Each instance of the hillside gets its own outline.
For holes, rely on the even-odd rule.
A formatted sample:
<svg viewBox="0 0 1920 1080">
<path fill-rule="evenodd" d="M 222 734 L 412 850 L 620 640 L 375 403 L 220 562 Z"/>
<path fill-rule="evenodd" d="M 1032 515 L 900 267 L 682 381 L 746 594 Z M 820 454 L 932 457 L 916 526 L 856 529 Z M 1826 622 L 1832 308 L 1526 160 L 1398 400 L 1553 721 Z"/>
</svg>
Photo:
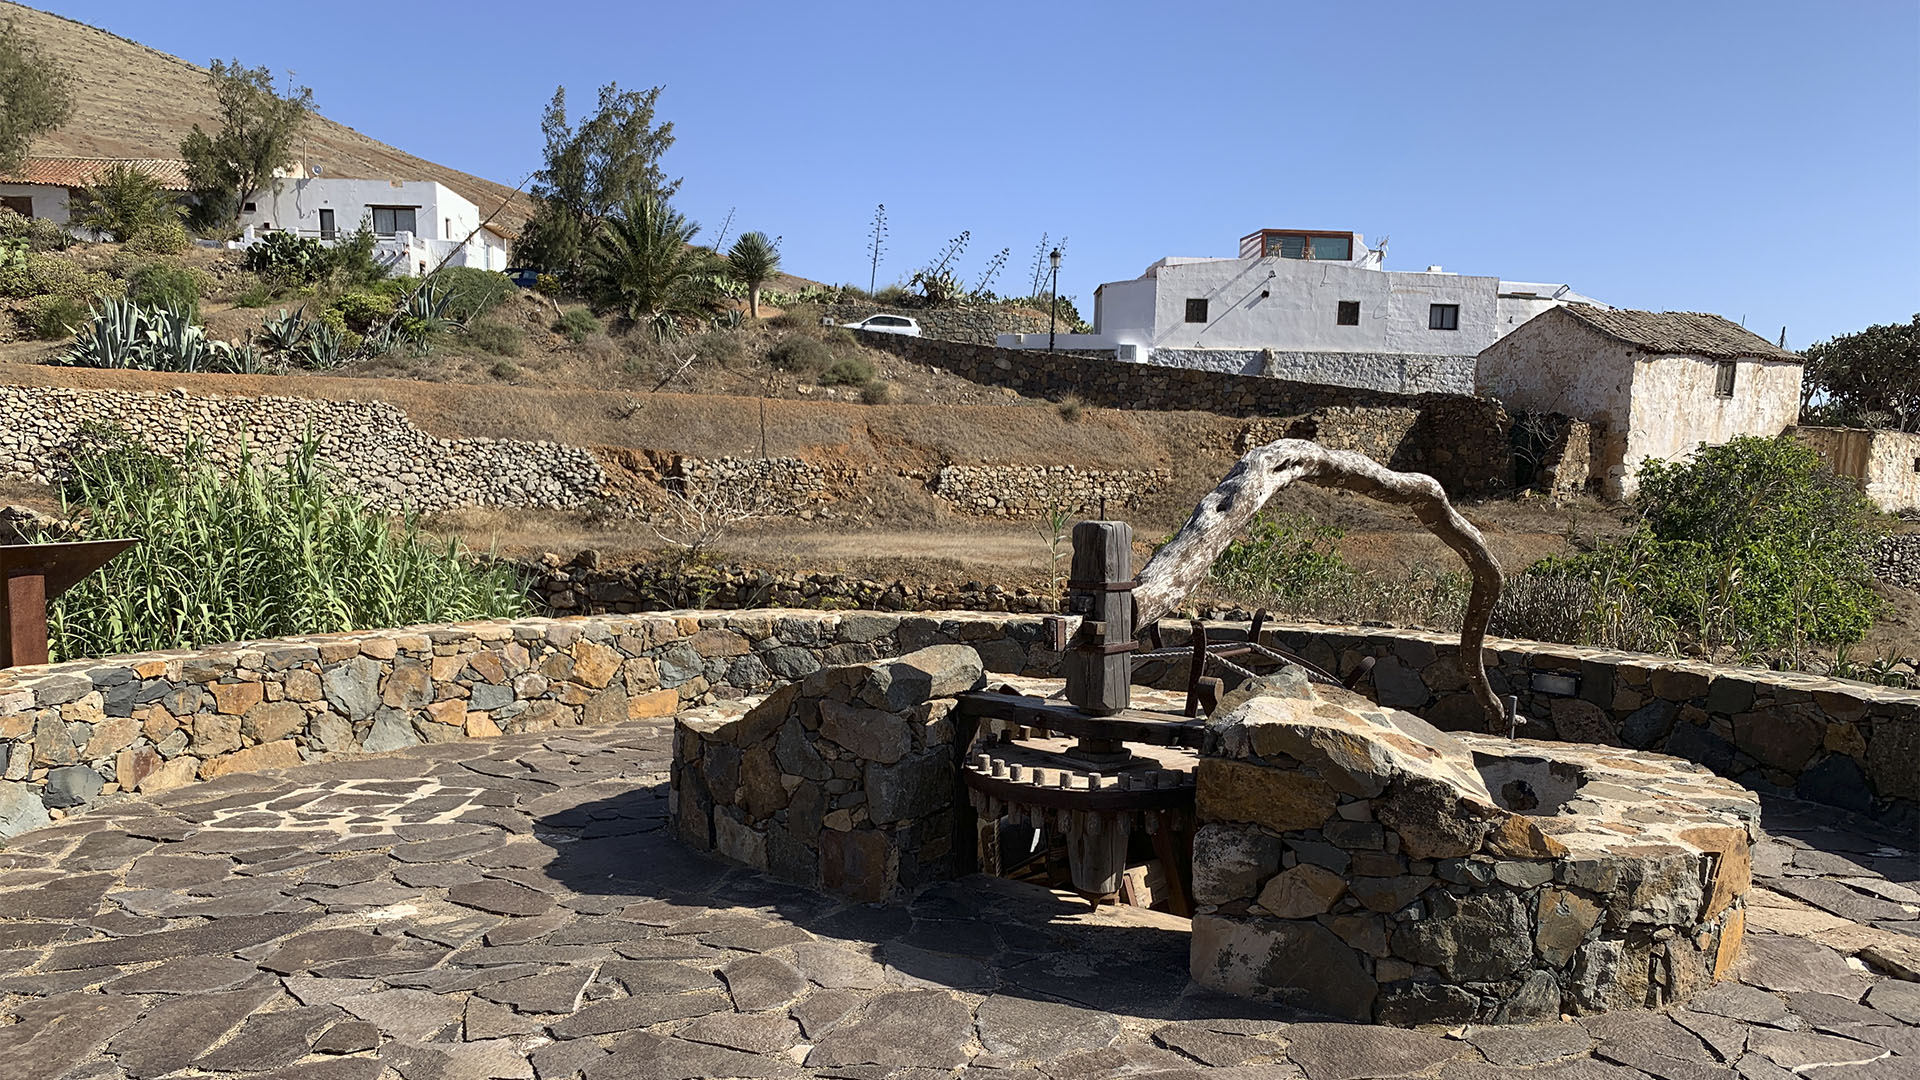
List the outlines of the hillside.
<svg viewBox="0 0 1920 1080">
<path fill-rule="evenodd" d="M 75 111 L 63 129 L 34 140 L 32 154 L 49 156 L 178 158 L 178 145 L 194 124 L 211 125 L 215 105 L 204 67 L 60 16 L 0 0 L 0 21 L 12 20 L 75 74 Z M 516 232 L 531 213 L 527 200 L 508 186 L 430 162 L 370 138 L 339 123 L 317 116 L 309 127 L 308 161 L 323 166 L 331 177 L 438 180 L 475 203 L 484 216 L 507 202 L 496 222 Z M 274 64 L 271 55 L 259 55 L 248 62 Z"/>
</svg>

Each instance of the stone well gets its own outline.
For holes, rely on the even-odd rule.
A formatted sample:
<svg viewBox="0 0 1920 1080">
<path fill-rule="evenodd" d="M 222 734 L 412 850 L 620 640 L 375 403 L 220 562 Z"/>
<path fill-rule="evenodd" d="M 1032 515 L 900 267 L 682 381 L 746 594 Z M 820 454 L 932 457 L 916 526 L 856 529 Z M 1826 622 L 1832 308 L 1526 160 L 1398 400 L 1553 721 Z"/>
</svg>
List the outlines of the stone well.
<svg viewBox="0 0 1920 1080">
<path fill-rule="evenodd" d="M 1197 778 L 1192 975 L 1200 983 L 1232 993 L 1381 1024 L 1516 1023 L 1683 1000 L 1723 975 L 1739 955 L 1759 808 L 1751 793 L 1691 762 L 1617 749 L 1444 733 L 1407 713 L 1381 708 L 1355 694 L 1283 679 L 1281 687 L 1210 720 Z"/>
</svg>

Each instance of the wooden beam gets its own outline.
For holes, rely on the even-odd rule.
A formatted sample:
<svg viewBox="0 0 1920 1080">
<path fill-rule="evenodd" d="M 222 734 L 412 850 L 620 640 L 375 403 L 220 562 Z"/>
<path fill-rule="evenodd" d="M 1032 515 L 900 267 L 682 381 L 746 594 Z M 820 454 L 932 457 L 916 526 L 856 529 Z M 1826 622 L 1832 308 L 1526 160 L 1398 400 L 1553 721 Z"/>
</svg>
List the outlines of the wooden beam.
<svg viewBox="0 0 1920 1080">
<path fill-rule="evenodd" d="M 1063 659 L 1067 699 L 1079 709 L 1099 716 L 1125 710 L 1130 702 L 1131 658 L 1126 650 L 1132 648 L 1134 623 L 1131 563 L 1131 529 L 1126 523 L 1085 521 L 1073 529 L 1073 554 L 1069 584 L 1069 612 L 1083 616 Z"/>
</svg>

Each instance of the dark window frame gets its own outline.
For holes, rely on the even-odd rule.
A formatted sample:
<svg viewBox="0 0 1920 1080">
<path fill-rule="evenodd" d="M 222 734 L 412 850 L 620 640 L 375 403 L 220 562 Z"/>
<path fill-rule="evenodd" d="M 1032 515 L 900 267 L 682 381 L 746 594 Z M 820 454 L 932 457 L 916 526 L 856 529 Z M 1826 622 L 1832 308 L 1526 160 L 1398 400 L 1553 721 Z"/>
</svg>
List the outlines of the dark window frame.
<svg viewBox="0 0 1920 1080">
<path fill-rule="evenodd" d="M 1209 323 L 1209 299 L 1204 298 L 1187 298 L 1185 302 L 1185 323 Z"/>
<path fill-rule="evenodd" d="M 1356 300 L 1341 300 L 1337 302 L 1336 325 L 1343 326 L 1359 326 L 1360 320 L 1361 302 Z"/>
<path fill-rule="evenodd" d="M 1738 361 L 1718 361 L 1716 365 L 1714 394 L 1716 398 L 1730 399 L 1736 395 Z"/>
<path fill-rule="evenodd" d="M 1434 303 L 1430 305 L 1428 329 L 1432 330 L 1458 331 L 1460 304 L 1451 304 Z"/>
<path fill-rule="evenodd" d="M 1314 261 L 1316 257 L 1312 253 L 1313 240 L 1318 239 L 1343 239 L 1347 245 L 1346 259 L 1332 259 L 1324 261 L 1352 261 L 1354 248 L 1354 234 L 1350 232 L 1317 230 L 1262 230 L 1259 235 L 1261 257 L 1286 258 L 1301 261 Z M 1302 241 L 1302 254 L 1298 256 L 1287 256 L 1277 248 L 1281 239 L 1298 239 Z"/>
<path fill-rule="evenodd" d="M 417 216 L 418 206 L 370 205 L 368 209 L 372 230 L 375 236 L 384 237 L 392 237 L 403 231 L 419 236 Z M 393 227 L 383 232 L 380 225 L 382 213 L 388 214 Z M 403 230 L 399 226 L 399 215 L 404 212 L 411 226 Z"/>
</svg>

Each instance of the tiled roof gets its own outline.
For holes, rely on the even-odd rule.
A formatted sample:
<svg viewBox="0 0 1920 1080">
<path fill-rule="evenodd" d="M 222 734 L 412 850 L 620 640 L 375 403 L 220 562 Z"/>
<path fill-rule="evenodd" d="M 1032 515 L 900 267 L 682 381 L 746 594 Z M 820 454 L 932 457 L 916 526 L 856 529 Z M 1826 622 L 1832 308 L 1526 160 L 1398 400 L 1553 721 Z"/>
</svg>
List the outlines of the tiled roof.
<svg viewBox="0 0 1920 1080">
<path fill-rule="evenodd" d="M 1717 359 L 1754 358 L 1800 362 L 1802 356 L 1779 347 L 1719 315 L 1690 312 L 1658 312 L 1618 309 L 1604 309 L 1582 304 L 1567 304 L 1558 309 L 1591 328 L 1614 339 L 1658 354 L 1681 354 Z"/>
<path fill-rule="evenodd" d="M 135 159 L 30 157 L 20 169 L 0 175 L 0 182 L 53 185 L 71 188 L 83 188 L 96 184 L 111 166 L 119 164 L 135 168 L 146 173 L 159 181 L 164 190 L 185 191 L 189 189 L 185 162 L 173 159 Z"/>
</svg>

